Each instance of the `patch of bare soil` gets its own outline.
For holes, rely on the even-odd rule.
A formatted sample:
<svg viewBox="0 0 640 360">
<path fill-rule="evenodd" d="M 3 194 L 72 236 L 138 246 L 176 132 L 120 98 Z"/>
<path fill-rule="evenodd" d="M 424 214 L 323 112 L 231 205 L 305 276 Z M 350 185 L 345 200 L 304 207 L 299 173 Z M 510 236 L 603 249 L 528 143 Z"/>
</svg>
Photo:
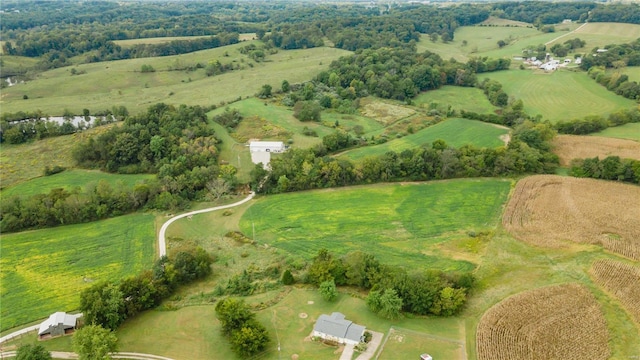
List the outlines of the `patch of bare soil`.
<svg viewBox="0 0 640 360">
<path fill-rule="evenodd" d="M 529 176 L 519 181 L 506 207 L 502 221 L 504 227 L 517 239 L 531 244 L 554 248 L 566 246 L 566 240 L 578 243 L 599 244 L 608 250 L 631 259 L 640 260 L 640 201 L 640 187 L 608 181 L 547 175 Z"/>
<path fill-rule="evenodd" d="M 489 309 L 483 316 L 478 324 L 476 348 L 478 360 L 511 360 L 540 359 L 555 360 L 608 359 L 610 354 L 608 346 L 609 335 L 606 321 L 594 296 L 583 286 L 576 284 L 566 284 L 527 291 L 508 298 Z"/>
<path fill-rule="evenodd" d="M 561 166 L 568 166 L 572 159 L 600 157 L 602 159 L 611 156 L 618 156 L 622 158 L 628 158 L 640 160 L 640 143 L 632 140 L 611 138 L 592 136 L 558 135 L 553 142 L 554 151 L 559 157 Z"/>
</svg>

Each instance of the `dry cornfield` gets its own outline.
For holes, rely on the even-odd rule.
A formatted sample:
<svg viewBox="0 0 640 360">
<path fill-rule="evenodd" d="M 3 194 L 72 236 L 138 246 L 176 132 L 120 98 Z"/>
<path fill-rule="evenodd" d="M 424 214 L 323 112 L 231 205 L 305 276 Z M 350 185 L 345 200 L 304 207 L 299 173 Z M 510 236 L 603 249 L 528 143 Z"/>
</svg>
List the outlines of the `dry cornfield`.
<svg viewBox="0 0 640 360">
<path fill-rule="evenodd" d="M 541 359 L 550 360 L 607 359 L 610 354 L 608 346 L 609 335 L 606 322 L 598 303 L 589 290 L 579 284 L 564 284 L 527 291 L 510 297 L 490 308 L 480 320 L 477 331 L 477 359 L 482 360 L 500 360 Z"/>
<path fill-rule="evenodd" d="M 603 287 L 619 300 L 629 313 L 640 323 L 640 268 L 636 267 L 612 260 L 598 260 L 592 266 L 590 272 L 596 283 Z"/>
<path fill-rule="evenodd" d="M 517 239 L 535 245 L 556 248 L 563 246 L 563 242 L 568 240 L 579 243 L 600 244 L 607 250 L 632 259 L 640 260 L 640 200 L 640 187 L 608 181 L 547 175 L 529 176 L 519 181 L 507 205 L 502 221 L 504 227 Z"/>
<path fill-rule="evenodd" d="M 618 156 L 622 158 L 628 158 L 640 160 L 640 143 L 632 140 L 620 139 L 591 136 L 559 135 L 553 139 L 554 152 L 559 156 L 561 166 L 568 166 L 572 159 L 581 158 L 592 158 L 597 156 L 603 159 L 608 156 Z"/>
</svg>

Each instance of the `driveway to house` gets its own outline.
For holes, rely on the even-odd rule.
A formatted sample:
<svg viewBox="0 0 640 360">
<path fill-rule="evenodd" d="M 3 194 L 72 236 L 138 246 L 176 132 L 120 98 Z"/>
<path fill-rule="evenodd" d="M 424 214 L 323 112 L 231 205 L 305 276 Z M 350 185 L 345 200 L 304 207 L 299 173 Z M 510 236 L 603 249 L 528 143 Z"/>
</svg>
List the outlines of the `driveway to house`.
<svg viewBox="0 0 640 360">
<path fill-rule="evenodd" d="M 344 348 L 339 359 L 340 360 L 351 360 L 354 352 L 354 347 L 356 347 L 352 344 L 346 344 Z"/>
<path fill-rule="evenodd" d="M 360 354 L 355 360 L 368 360 L 372 358 L 380 345 L 384 335 L 383 333 L 368 330 L 372 335 L 372 340 L 368 343 L 366 351 Z"/>
<path fill-rule="evenodd" d="M 198 214 L 220 210 L 235 207 L 243 204 L 251 200 L 255 196 L 255 192 L 252 191 L 249 196 L 242 200 L 238 202 L 231 204 L 225 205 L 209 208 L 193 211 L 175 216 L 170 219 L 163 224 L 160 230 L 158 238 L 159 257 L 166 256 L 166 245 L 165 234 L 168 227 L 174 222 L 182 218 Z"/>
<path fill-rule="evenodd" d="M 149 354 L 140 353 L 124 352 L 118 352 L 110 354 L 113 359 L 147 360 L 173 360 L 173 359 L 165 357 Z M 51 351 L 50 353 L 54 359 L 78 359 L 78 354 L 71 352 L 65 352 Z M 0 358 L 10 358 L 16 356 L 16 351 L 8 351 L 0 353 Z"/>
</svg>

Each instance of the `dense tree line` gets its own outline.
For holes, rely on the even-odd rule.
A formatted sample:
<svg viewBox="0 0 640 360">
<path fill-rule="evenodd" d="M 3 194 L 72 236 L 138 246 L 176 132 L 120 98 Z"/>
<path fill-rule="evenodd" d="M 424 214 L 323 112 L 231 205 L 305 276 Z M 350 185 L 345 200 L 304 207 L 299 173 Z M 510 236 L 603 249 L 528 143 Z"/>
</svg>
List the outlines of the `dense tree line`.
<svg viewBox="0 0 640 360">
<path fill-rule="evenodd" d="M 169 257 L 165 256 L 156 261 L 152 270 L 143 271 L 139 274 L 120 281 L 106 281 L 95 284 L 80 293 L 80 309 L 87 324 L 98 325 L 106 329 L 115 330 L 127 319 L 132 317 L 145 310 L 154 308 L 159 305 L 162 300 L 172 295 L 178 286 L 206 276 L 211 273 L 211 264 L 214 258 L 201 248 L 197 247 L 177 250 L 175 254 Z"/>
<path fill-rule="evenodd" d="M 609 156 L 601 160 L 597 157 L 584 159 L 573 159 L 569 174 L 573 176 L 580 177 L 619 181 L 640 184 L 640 161 L 633 159 L 622 159 L 617 156 Z"/>
<path fill-rule="evenodd" d="M 321 145 L 305 150 L 291 150 L 271 160 L 269 173 L 258 165 L 252 172 L 252 187 L 257 191 L 263 193 L 275 193 L 390 181 L 412 180 L 421 181 L 462 177 L 497 176 L 509 176 L 528 173 L 552 173 L 558 163 L 558 158 L 550 152 L 550 141 L 555 133 L 551 124 L 526 121 L 515 127 L 511 142 L 505 148 L 479 148 L 469 145 L 457 149 L 450 147 L 442 140 L 438 140 L 431 144 L 398 153 L 391 151 L 381 156 L 366 158 L 357 162 L 327 156 L 327 149 Z"/>
<path fill-rule="evenodd" d="M 265 327 L 256 319 L 255 314 L 247 304 L 242 300 L 231 298 L 220 300 L 216 305 L 216 316 L 220 322 L 222 334 L 229 340 L 233 351 L 243 358 L 249 358 L 256 355 L 265 350 L 266 346 L 270 340 L 268 333 Z"/>
<path fill-rule="evenodd" d="M 589 69 L 588 73 L 590 77 L 600 84 L 606 87 L 610 91 L 614 92 L 618 95 L 631 99 L 636 100 L 640 98 L 640 85 L 635 81 L 630 81 L 628 75 L 621 73 L 620 69 L 613 71 L 607 71 L 604 67 L 595 66 Z"/>
<path fill-rule="evenodd" d="M 554 2 L 556 3 L 541 1 L 527 1 L 525 2 L 504 2 L 496 3 L 492 5 L 493 14 L 503 18 L 537 24 L 555 24 L 560 23 L 565 19 L 570 19 L 574 21 L 582 21 L 587 20 L 588 12 L 599 6 L 593 2 Z"/>
<path fill-rule="evenodd" d="M 622 44 L 610 44 L 601 49 L 606 49 L 606 52 L 598 52 L 599 48 L 595 48 L 589 53 L 584 56 L 580 65 L 581 69 L 588 70 L 595 66 L 601 66 L 607 68 L 618 68 L 622 66 L 640 66 L 640 38 L 630 43 Z"/>
<path fill-rule="evenodd" d="M 439 270 L 423 270 L 409 271 L 403 267 L 386 265 L 380 263 L 373 255 L 359 251 L 349 253 L 339 258 L 325 249 L 321 249 L 314 258 L 307 271 L 306 282 L 316 285 L 331 283 L 340 286 L 346 285 L 359 287 L 364 290 L 370 290 L 367 302 L 371 310 L 385 317 L 392 318 L 397 317 L 399 310 L 420 315 L 433 315 L 450 316 L 456 314 L 465 304 L 468 292 L 472 289 L 474 282 L 473 274 L 466 272 L 445 273 Z"/>
<path fill-rule="evenodd" d="M 582 119 L 576 119 L 569 121 L 559 121 L 554 126 L 558 132 L 564 134 L 583 135 L 598 132 L 610 127 L 620 126 L 629 123 L 635 123 L 640 122 L 640 111 L 637 109 L 632 109 L 628 110 L 620 110 L 610 114 L 607 119 L 598 115 L 587 116 Z"/>
</svg>

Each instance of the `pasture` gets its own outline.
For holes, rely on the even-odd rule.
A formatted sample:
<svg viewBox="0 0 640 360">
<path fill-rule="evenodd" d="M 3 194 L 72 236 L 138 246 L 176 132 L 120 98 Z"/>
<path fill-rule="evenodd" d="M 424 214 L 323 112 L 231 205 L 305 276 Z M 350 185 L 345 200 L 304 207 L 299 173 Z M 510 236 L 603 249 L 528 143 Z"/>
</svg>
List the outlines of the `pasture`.
<svg viewBox="0 0 640 360">
<path fill-rule="evenodd" d="M 252 42 L 243 42 L 238 44 L 176 56 L 145 58 L 79 65 L 73 68 L 84 74 L 71 75 L 70 66 L 41 73 L 35 80 L 3 90 L 1 112 L 16 112 L 25 108 L 38 109 L 49 115 L 61 115 L 65 109 L 79 115 L 85 107 L 93 111 L 109 109 L 114 105 L 125 105 L 131 114 L 143 111 L 149 106 L 159 102 L 170 104 L 211 105 L 253 95 L 259 91 L 261 85 L 269 84 L 277 89 L 285 79 L 292 83 L 304 81 L 328 67 L 331 61 L 349 53 L 343 50 L 322 47 L 302 50 L 282 50 L 259 63 L 255 63 L 246 56 L 239 53 L 238 49 Z M 170 70 L 200 63 L 205 65 L 216 60 L 224 64 L 232 63 L 239 69 L 215 76 L 207 77 L 204 69 L 192 70 Z M 150 73 L 140 73 L 141 65 L 150 65 L 157 71 Z M 23 95 L 28 95 L 28 100 L 23 100 Z"/>
<path fill-rule="evenodd" d="M 155 256 L 155 245 L 154 216 L 147 214 L 134 214 L 96 222 L 2 235 L 0 265 L 3 270 L 0 276 L 1 326 L 3 330 L 38 319 L 46 317 L 55 311 L 70 311 L 78 308 L 79 302 L 79 292 L 96 281 L 111 279 L 120 279 L 151 267 Z"/>
<path fill-rule="evenodd" d="M 591 115 L 599 115 L 606 116 L 610 113 L 622 109 L 626 109 L 635 106 L 635 102 L 617 95 L 594 81 L 586 73 L 557 70 L 551 73 L 542 73 L 525 70 L 510 70 L 483 74 L 483 76 L 497 81 L 501 83 L 505 92 L 510 96 L 520 99 L 524 102 L 524 109 L 528 114 L 533 116 L 540 115 L 544 119 L 554 122 L 562 120 L 566 121 Z"/>
<path fill-rule="evenodd" d="M 599 180 L 548 175 L 529 176 L 518 182 L 504 212 L 502 224 L 514 237 L 531 245 L 552 248 L 571 247 L 570 242 L 598 245 L 611 252 L 638 261 L 640 257 L 640 225 L 637 220 L 640 216 L 640 207 L 636 205 L 640 195 L 640 187 L 626 184 Z"/>
<path fill-rule="evenodd" d="M 536 289 L 517 294 L 502 301 L 487 311 L 481 318 L 477 332 L 477 360 L 508 360 L 529 359 L 537 357 L 545 359 L 570 360 L 587 359 L 608 359 L 610 355 L 608 343 L 609 333 L 603 313 L 595 298 L 586 287 L 572 283 Z"/>
<path fill-rule="evenodd" d="M 454 260 L 444 256 L 440 246 L 450 240 L 467 237 L 466 232 L 492 231 L 496 225 L 510 186 L 508 181 L 493 179 L 457 180 L 425 183 L 387 184 L 275 195 L 260 199 L 244 213 L 239 224 L 241 231 L 261 243 L 265 243 L 290 253 L 311 260 L 322 247 L 341 255 L 350 251 L 361 250 L 376 255 L 381 262 L 412 267 L 433 267 L 448 270 L 471 270 L 475 265 L 467 261 Z"/>
<path fill-rule="evenodd" d="M 418 359 L 421 354 L 427 352 L 435 359 L 466 359 L 465 342 L 454 339 L 443 338 L 409 330 L 395 327 L 389 330 L 382 352 L 379 354 L 378 359 Z"/>
<path fill-rule="evenodd" d="M 2 190 L 1 196 L 6 198 L 17 195 L 25 197 L 37 194 L 44 194 L 55 188 L 62 188 L 69 190 L 76 188 L 84 189 L 91 184 L 96 185 L 99 181 L 103 180 L 110 184 L 112 188 L 133 188 L 136 183 L 155 178 L 155 175 L 143 174 L 129 175 L 113 174 L 92 170 L 73 169 L 49 176 L 40 177 Z"/>
<path fill-rule="evenodd" d="M 591 22 L 577 29 L 569 35 L 548 44 L 552 45 L 558 42 L 562 43 L 567 40 L 575 38 L 579 38 L 587 43 L 585 47 L 577 51 L 581 52 L 587 52 L 596 47 L 603 47 L 610 44 L 615 44 L 630 43 L 640 37 L 640 25 L 635 24 L 617 23 L 607 23 Z"/>
<path fill-rule="evenodd" d="M 602 287 L 620 301 L 629 314 L 634 317 L 637 322 L 640 322 L 640 287 L 637 285 L 640 284 L 640 268 L 617 261 L 604 259 L 594 262 L 590 270 L 590 273 L 596 283 Z"/>
<path fill-rule="evenodd" d="M 488 113 L 493 113 L 497 108 L 491 104 L 481 89 L 470 87 L 448 86 L 443 86 L 442 88 L 420 93 L 413 101 L 415 105 L 423 108 L 430 109 L 434 108 L 446 114 L 448 106 L 457 111 L 464 110 L 483 114 Z"/>
<path fill-rule="evenodd" d="M 561 166 L 569 166 L 572 159 L 580 159 L 598 157 L 602 159 L 608 156 L 618 156 L 622 158 L 628 158 L 640 160 L 640 142 L 626 139 L 617 139 L 609 137 L 593 136 L 557 135 L 553 140 L 554 153 L 558 154 Z"/>
<path fill-rule="evenodd" d="M 615 127 L 611 127 L 596 133 L 590 134 L 592 136 L 605 137 L 634 140 L 640 142 L 640 123 L 629 123 L 624 125 Z"/>
<path fill-rule="evenodd" d="M 440 139 L 445 141 L 449 146 L 458 147 L 469 144 L 479 147 L 487 147 L 494 148 L 505 144 L 502 139 L 509 133 L 508 129 L 494 125 L 478 121 L 456 118 L 452 118 L 421 130 L 415 133 L 377 145 L 372 145 L 354 149 L 346 152 L 340 156 L 354 160 L 358 160 L 368 157 L 382 155 L 389 151 L 400 152 L 425 145 L 429 146 L 436 140 Z"/>
<path fill-rule="evenodd" d="M 622 72 L 628 76 L 630 81 L 634 81 L 639 82 L 640 80 L 640 66 L 630 66 L 622 69 Z"/>
</svg>

